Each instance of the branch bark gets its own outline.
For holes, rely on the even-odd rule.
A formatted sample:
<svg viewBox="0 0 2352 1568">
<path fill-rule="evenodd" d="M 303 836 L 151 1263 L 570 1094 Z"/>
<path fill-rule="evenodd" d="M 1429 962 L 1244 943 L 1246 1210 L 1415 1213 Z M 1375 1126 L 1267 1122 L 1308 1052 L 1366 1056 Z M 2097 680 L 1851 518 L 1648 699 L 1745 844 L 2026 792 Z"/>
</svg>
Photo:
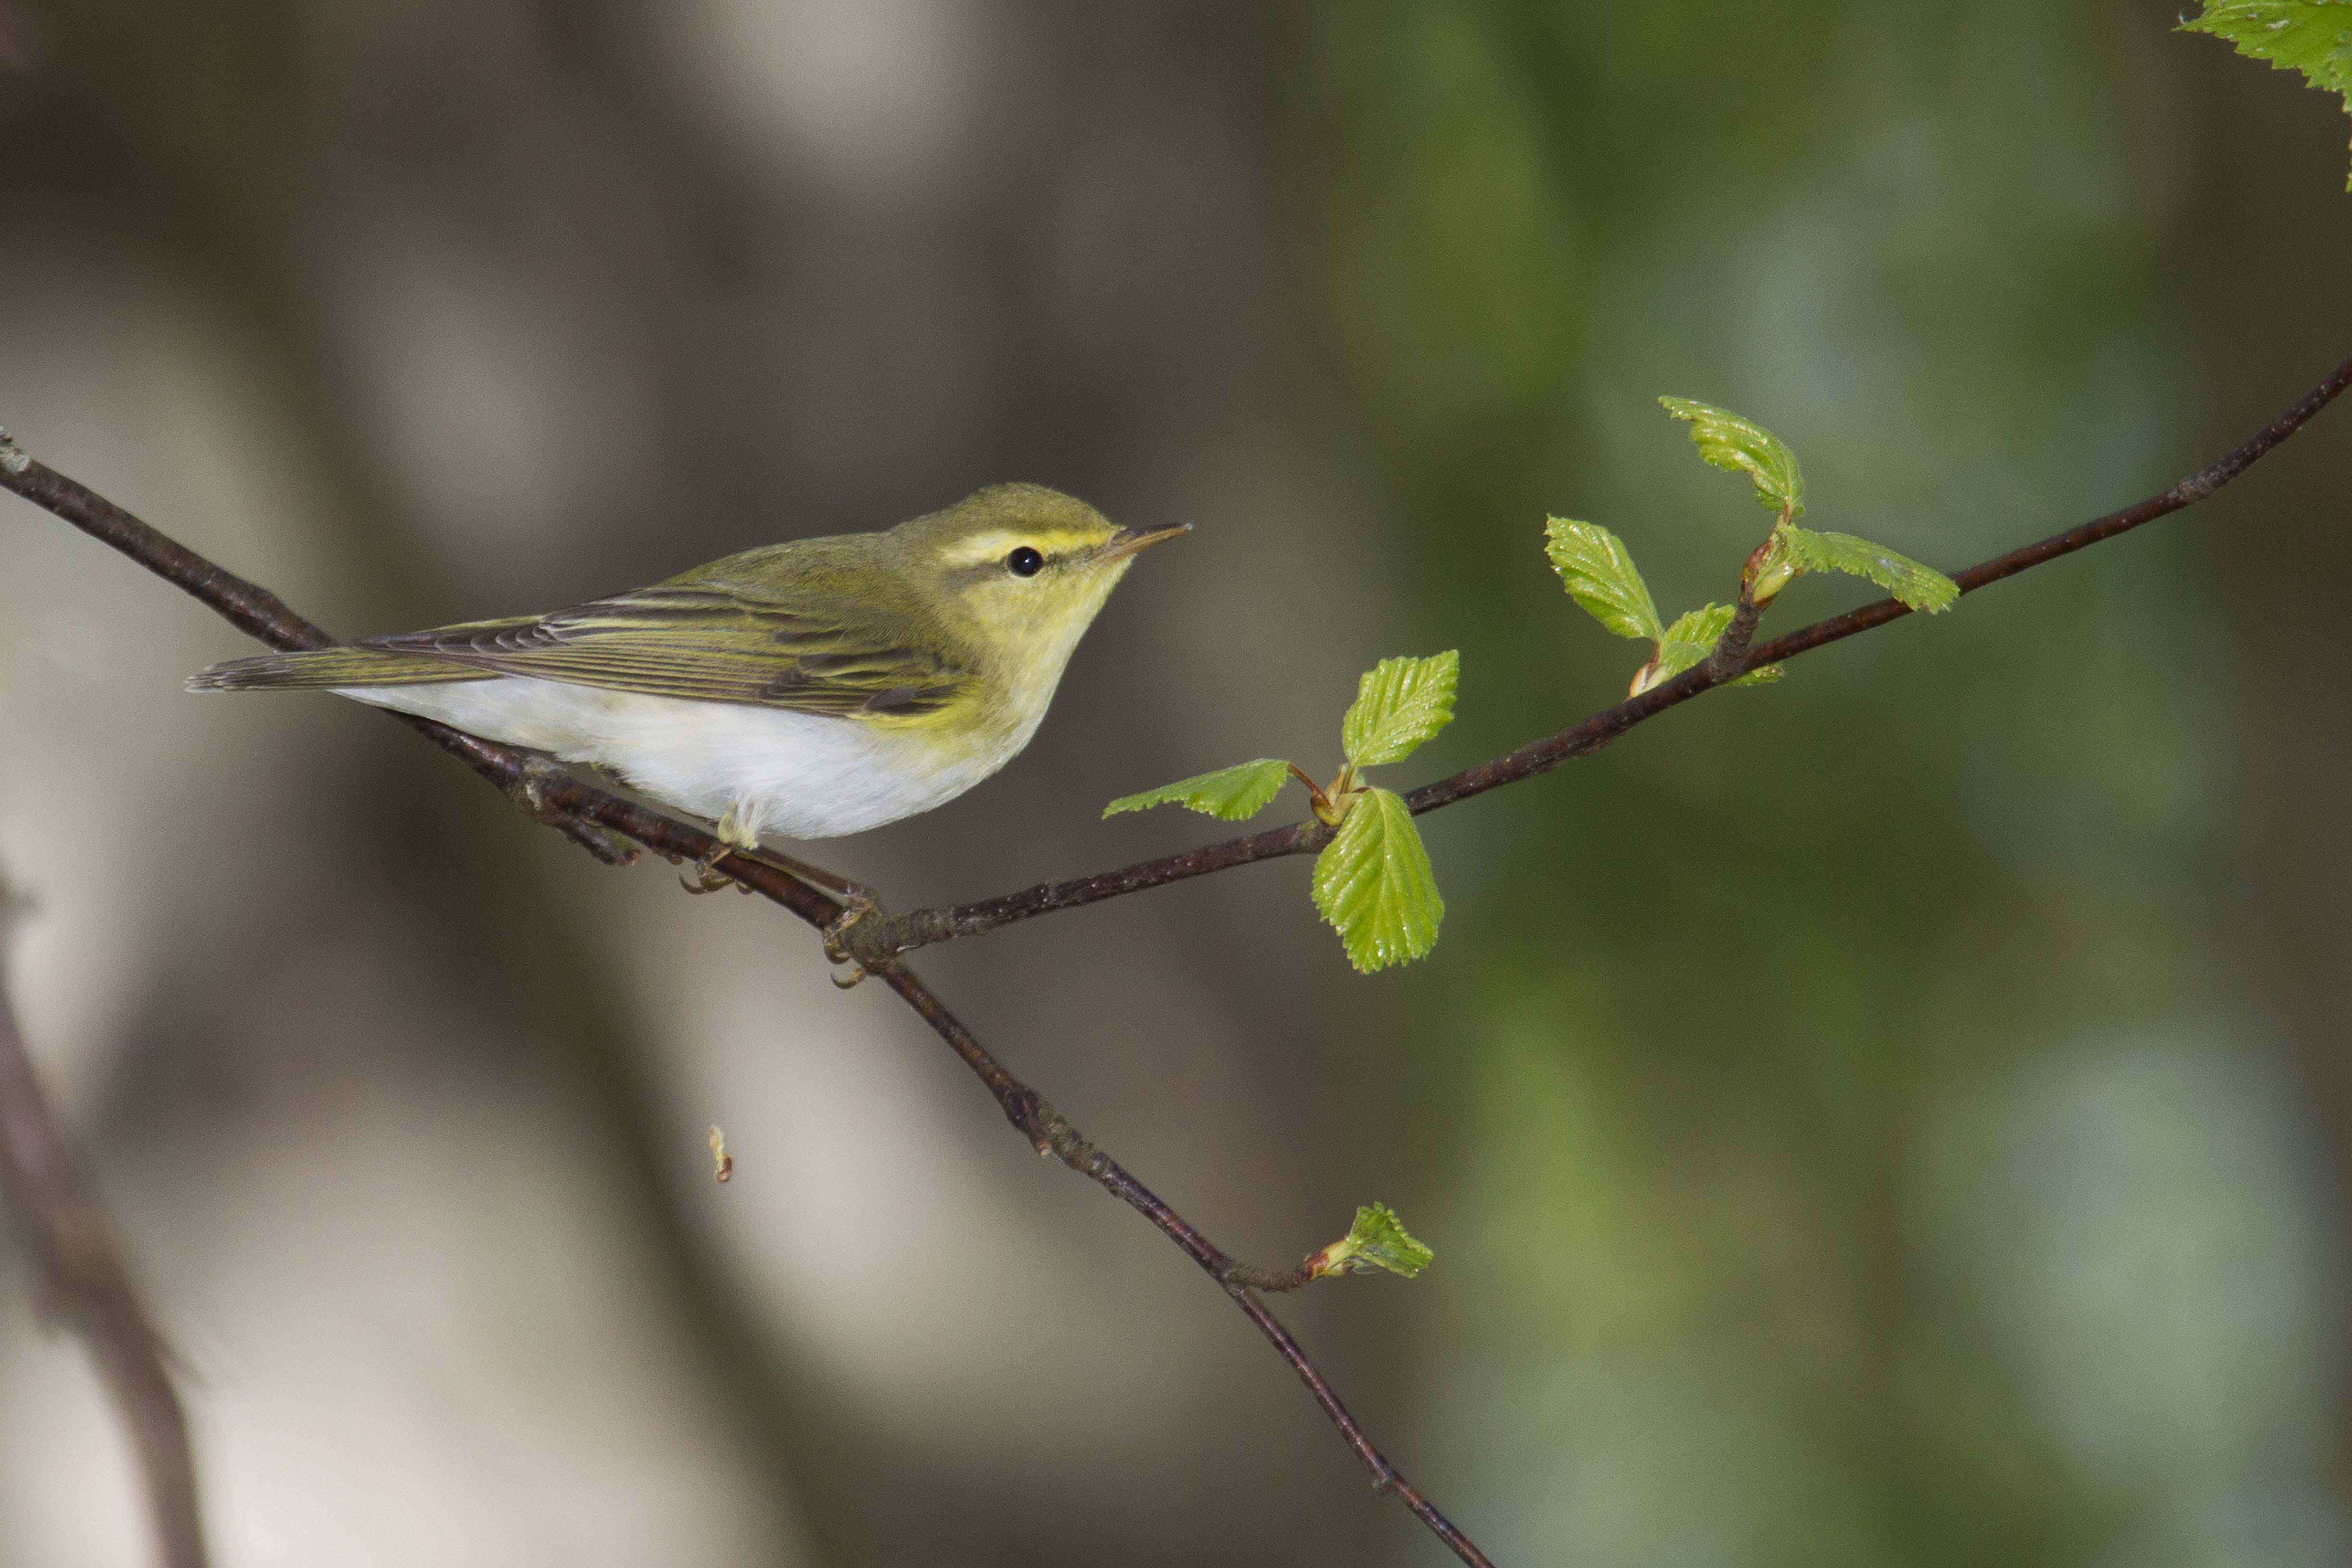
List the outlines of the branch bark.
<svg viewBox="0 0 2352 1568">
<path fill-rule="evenodd" d="M 0 1190 L 27 1228 L 47 1312 L 72 1328 L 85 1344 L 134 1445 L 162 1563 L 168 1568 L 205 1568 L 206 1555 L 194 1462 L 184 1413 L 168 1365 L 168 1353 L 126 1268 L 108 1217 L 73 1165 L 61 1131 L 45 1099 L 4 990 L 0 992 Z"/>
</svg>

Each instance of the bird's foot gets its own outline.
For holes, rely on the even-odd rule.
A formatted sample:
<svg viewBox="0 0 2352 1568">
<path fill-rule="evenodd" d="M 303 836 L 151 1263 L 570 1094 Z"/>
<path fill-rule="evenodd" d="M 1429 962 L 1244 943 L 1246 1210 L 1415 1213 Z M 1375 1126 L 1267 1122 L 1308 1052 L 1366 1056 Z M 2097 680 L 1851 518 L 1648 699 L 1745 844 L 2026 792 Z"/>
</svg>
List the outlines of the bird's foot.
<svg viewBox="0 0 2352 1568">
<path fill-rule="evenodd" d="M 870 888 L 772 849 L 762 848 L 731 807 L 715 826 L 719 847 L 696 865 L 692 877 L 681 876 L 681 884 L 689 893 L 705 894 L 732 884 L 746 894 L 753 890 L 750 884 L 718 868 L 730 854 L 782 871 L 796 880 L 830 895 L 843 906 L 819 931 L 825 956 L 838 968 L 831 978 L 845 990 L 866 979 L 870 970 L 849 949 L 845 935 L 858 921 L 884 914 L 879 896 Z"/>
<path fill-rule="evenodd" d="M 869 969 L 850 951 L 845 937 L 850 929 L 862 921 L 884 913 L 879 895 L 871 888 L 772 850 L 761 849 L 758 857 L 802 882 L 828 893 L 843 906 L 819 931 L 825 956 L 838 968 L 831 976 L 837 988 L 852 988 L 868 976 Z"/>
<path fill-rule="evenodd" d="M 841 889 L 845 903 L 841 912 L 821 928 L 820 934 L 825 956 L 839 968 L 830 976 L 837 988 L 850 989 L 869 976 L 869 970 L 849 951 L 845 933 L 861 921 L 883 914 L 882 907 L 877 898 L 869 890 L 850 883 Z"/>
<path fill-rule="evenodd" d="M 750 886 L 716 868 L 719 862 L 734 853 L 752 857 L 759 856 L 759 837 L 745 826 L 735 806 L 730 805 L 715 825 L 715 835 L 720 847 L 696 863 L 693 878 L 681 877 L 681 884 L 690 894 L 704 895 L 733 884 L 746 895 L 752 890 Z"/>
</svg>

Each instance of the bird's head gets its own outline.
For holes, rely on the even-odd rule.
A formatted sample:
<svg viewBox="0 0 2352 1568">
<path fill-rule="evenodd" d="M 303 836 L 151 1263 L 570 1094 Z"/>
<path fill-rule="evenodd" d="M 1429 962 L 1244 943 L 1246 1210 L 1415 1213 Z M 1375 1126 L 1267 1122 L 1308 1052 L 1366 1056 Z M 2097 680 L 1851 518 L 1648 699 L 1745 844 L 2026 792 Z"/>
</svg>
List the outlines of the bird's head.
<svg viewBox="0 0 2352 1568">
<path fill-rule="evenodd" d="M 948 510 L 913 520 L 894 530 L 907 566 L 961 630 L 1011 666 L 1030 668 L 1052 679 L 1139 551 L 1190 531 L 1189 523 L 1140 531 L 1116 527 L 1087 504 L 1041 485 L 1011 482 L 984 489 Z"/>
</svg>

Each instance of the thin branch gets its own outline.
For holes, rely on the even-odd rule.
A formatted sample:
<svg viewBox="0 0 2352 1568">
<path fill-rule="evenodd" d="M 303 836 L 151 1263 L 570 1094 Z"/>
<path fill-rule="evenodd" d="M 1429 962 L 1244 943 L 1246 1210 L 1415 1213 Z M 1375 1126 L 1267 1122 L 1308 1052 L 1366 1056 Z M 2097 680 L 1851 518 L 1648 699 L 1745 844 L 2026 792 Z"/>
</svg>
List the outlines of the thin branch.
<svg viewBox="0 0 2352 1568">
<path fill-rule="evenodd" d="M 0 993 L 0 1190 L 26 1226 L 47 1309 L 82 1338 L 131 1438 L 147 1496 L 161 1561 L 167 1568 L 205 1568 L 206 1557 L 194 1457 L 185 1415 L 169 1369 L 167 1353 L 124 1264 L 108 1217 L 72 1164 L 61 1131 L 47 1103 L 6 998 Z"/>
<path fill-rule="evenodd" d="M 1328 842 L 1334 830 L 1311 820 L 1207 845 L 1093 875 L 1039 884 L 1016 892 L 961 904 L 908 911 L 863 922 L 849 933 L 849 951 L 869 965 L 895 953 L 989 931 L 1012 923 L 1262 861 L 1317 851 Z M 1778 663 L 1896 620 L 1913 612 L 1888 597 L 1738 652 L 1735 659 L 1710 658 L 1673 679 L 1518 749 L 1411 792 L 1404 797 L 1411 811 L 1421 815 L 1549 771 L 1574 758 L 1589 755 L 1656 714 L 1762 666 Z M 1960 572 L 1953 579 L 1966 595 L 2207 500 L 2294 433 L 2352 384 L 2352 360 L 2347 360 L 2267 426 L 2220 459 L 2153 497 Z"/>
<path fill-rule="evenodd" d="M 894 959 L 868 963 L 967 1064 L 1033 1145 L 1096 1181 L 1137 1209 L 1213 1276 L 1297 1374 L 1381 1489 L 1396 1496 L 1466 1564 L 1491 1568 L 1490 1560 L 1399 1472 L 1370 1438 L 1294 1338 L 1255 1295 L 1255 1289 L 1290 1289 L 1292 1275 L 1253 1268 L 1226 1255 L 1108 1156 L 1087 1141 L 1034 1089 L 1011 1075 L 912 973 Z M 618 839 L 642 845 L 672 859 L 709 863 L 824 932 L 846 911 L 843 903 L 766 861 L 733 853 L 712 836 L 588 784 L 533 756 L 427 721 L 394 714 L 484 776 L 534 818 L 565 832 L 601 858 L 619 858 Z M 28 457 L 0 433 L 0 488 L 12 489 L 176 584 L 253 636 L 280 649 L 330 646 L 333 639 L 268 591 L 221 569 L 79 483 Z"/>
<path fill-rule="evenodd" d="M 893 961 L 876 972 L 959 1054 L 995 1096 L 1009 1121 L 1040 1152 L 1092 1179 L 1144 1215 L 1223 1287 L 1291 1367 L 1370 1473 L 1376 1489 L 1394 1494 L 1465 1563 L 1491 1568 L 1490 1560 L 1406 1479 L 1367 1436 L 1351 1413 L 1290 1334 L 1257 1298 L 1256 1289 L 1290 1289 L 1307 1282 L 1304 1266 L 1293 1277 L 1253 1268 L 1224 1253 L 1105 1152 L 1089 1142 L 1040 1096 L 1007 1071 L 913 974 Z"/>
</svg>

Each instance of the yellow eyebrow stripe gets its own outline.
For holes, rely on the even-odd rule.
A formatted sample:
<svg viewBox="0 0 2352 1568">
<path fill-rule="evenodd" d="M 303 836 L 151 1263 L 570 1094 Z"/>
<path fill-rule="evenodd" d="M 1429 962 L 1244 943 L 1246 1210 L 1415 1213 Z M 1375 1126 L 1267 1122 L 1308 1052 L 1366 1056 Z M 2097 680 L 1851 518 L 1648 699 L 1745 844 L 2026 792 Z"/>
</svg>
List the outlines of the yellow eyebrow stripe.
<svg viewBox="0 0 2352 1568">
<path fill-rule="evenodd" d="M 943 563 L 951 567 L 967 567 L 1001 560 L 1017 547 L 1026 543 L 1050 558 L 1066 554 L 1097 542 L 1097 535 L 1073 531 L 994 530 L 961 540 L 940 556 Z"/>
</svg>

